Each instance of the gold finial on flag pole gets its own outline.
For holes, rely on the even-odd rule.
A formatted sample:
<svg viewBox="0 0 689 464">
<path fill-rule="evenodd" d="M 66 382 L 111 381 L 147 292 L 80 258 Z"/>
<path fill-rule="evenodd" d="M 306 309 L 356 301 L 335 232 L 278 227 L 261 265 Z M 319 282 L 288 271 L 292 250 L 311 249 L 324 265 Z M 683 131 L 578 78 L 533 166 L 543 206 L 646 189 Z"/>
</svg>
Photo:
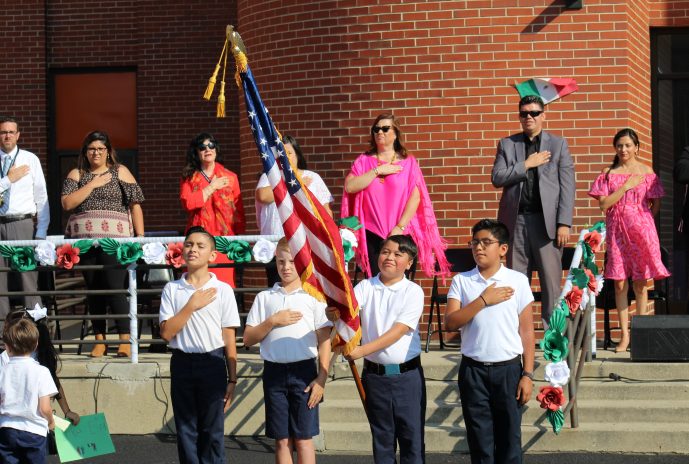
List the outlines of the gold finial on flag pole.
<svg viewBox="0 0 689 464">
<path fill-rule="evenodd" d="M 248 68 L 248 60 L 246 56 L 246 48 L 240 35 L 234 28 L 232 25 L 228 25 L 226 29 L 227 40 L 229 41 L 231 50 L 234 56 L 236 64 L 236 68 L 235 79 L 237 86 L 241 88 L 241 82 L 240 73 L 246 72 Z"/>
</svg>

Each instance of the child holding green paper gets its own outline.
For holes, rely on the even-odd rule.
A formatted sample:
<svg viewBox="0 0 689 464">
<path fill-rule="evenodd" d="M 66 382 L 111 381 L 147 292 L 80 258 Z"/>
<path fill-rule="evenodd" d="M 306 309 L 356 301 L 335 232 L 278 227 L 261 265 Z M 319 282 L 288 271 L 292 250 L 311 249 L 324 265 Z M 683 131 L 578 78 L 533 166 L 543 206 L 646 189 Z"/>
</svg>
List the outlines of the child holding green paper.
<svg viewBox="0 0 689 464">
<path fill-rule="evenodd" d="M 43 463 L 46 459 L 48 430 L 54 428 L 51 399 L 58 391 L 48 368 L 42 366 L 30 356 L 38 344 L 39 333 L 34 323 L 26 319 L 21 319 L 11 324 L 4 324 L 3 337 L 10 361 L 0 372 L 0 462 L 18 462 Z"/>
</svg>

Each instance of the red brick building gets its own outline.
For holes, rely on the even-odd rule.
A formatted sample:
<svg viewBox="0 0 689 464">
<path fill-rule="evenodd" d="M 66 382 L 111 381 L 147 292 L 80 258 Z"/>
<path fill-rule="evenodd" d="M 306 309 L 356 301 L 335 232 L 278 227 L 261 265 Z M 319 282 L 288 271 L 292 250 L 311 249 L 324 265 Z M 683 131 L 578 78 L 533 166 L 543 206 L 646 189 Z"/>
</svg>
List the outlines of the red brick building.
<svg viewBox="0 0 689 464">
<path fill-rule="evenodd" d="M 180 230 L 185 222 L 178 201 L 178 179 L 188 141 L 199 130 L 210 130 L 221 140 L 226 165 L 240 173 L 251 232 L 255 230 L 252 194 L 260 168 L 236 89 L 228 76 L 227 119 L 215 119 L 215 105 L 200 99 L 223 43 L 225 24 L 236 24 L 247 46 L 249 60 L 265 101 L 281 132 L 294 134 L 302 143 L 311 168 L 321 174 L 339 202 L 344 177 L 356 155 L 365 149 L 370 122 L 379 112 L 391 110 L 401 119 L 407 147 L 421 162 L 444 236 L 457 247 L 467 242 L 470 226 L 479 218 L 495 216 L 500 193 L 490 185 L 490 171 L 498 138 L 520 129 L 516 115 L 518 96 L 511 84 L 533 77 L 575 77 L 580 91 L 548 105 L 546 128 L 567 138 L 576 164 L 577 192 L 574 233 L 603 216 L 586 193 L 596 174 L 612 160 L 611 138 L 618 129 L 631 126 L 641 134 L 643 159 L 653 163 L 668 193 L 658 222 L 662 242 L 672 253 L 673 301 L 686 300 L 685 242 L 675 230 L 684 188 L 672 182 L 672 165 L 681 148 L 689 143 L 689 0 L 583 0 L 582 9 L 569 8 L 570 0 L 361 1 L 351 0 L 277 2 L 272 0 L 149 1 L 24 0 L 4 11 L 1 38 L 5 53 L 0 76 L 0 112 L 14 114 L 21 122 L 21 145 L 36 152 L 43 160 L 52 193 L 52 233 L 60 233 L 59 189 L 84 133 L 97 127 L 112 133 L 116 146 L 138 176 L 147 197 L 144 210 L 148 230 Z"/>
</svg>

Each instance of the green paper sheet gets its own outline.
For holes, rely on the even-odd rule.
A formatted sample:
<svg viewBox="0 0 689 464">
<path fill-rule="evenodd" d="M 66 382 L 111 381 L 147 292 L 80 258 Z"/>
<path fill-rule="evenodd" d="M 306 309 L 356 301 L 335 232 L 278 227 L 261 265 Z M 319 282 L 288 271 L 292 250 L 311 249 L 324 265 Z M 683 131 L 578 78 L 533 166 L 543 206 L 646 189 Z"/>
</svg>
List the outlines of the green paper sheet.
<svg viewBox="0 0 689 464">
<path fill-rule="evenodd" d="M 70 425 L 64 432 L 56 427 L 55 432 L 59 458 L 62 463 L 74 461 L 106 454 L 114 453 L 115 449 L 110 435 L 105 417 L 103 413 L 82 416 L 78 426 Z"/>
</svg>

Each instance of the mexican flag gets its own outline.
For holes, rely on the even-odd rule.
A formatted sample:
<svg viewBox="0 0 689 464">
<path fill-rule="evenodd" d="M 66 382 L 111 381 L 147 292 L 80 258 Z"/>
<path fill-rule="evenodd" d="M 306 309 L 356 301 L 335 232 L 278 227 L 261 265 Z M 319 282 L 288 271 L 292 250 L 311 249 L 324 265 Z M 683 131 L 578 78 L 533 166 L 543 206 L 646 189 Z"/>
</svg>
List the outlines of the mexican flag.
<svg viewBox="0 0 689 464">
<path fill-rule="evenodd" d="M 547 104 L 579 89 L 574 78 L 533 78 L 515 85 L 515 86 L 521 97 L 532 95 L 540 96 L 546 105 Z"/>
</svg>

